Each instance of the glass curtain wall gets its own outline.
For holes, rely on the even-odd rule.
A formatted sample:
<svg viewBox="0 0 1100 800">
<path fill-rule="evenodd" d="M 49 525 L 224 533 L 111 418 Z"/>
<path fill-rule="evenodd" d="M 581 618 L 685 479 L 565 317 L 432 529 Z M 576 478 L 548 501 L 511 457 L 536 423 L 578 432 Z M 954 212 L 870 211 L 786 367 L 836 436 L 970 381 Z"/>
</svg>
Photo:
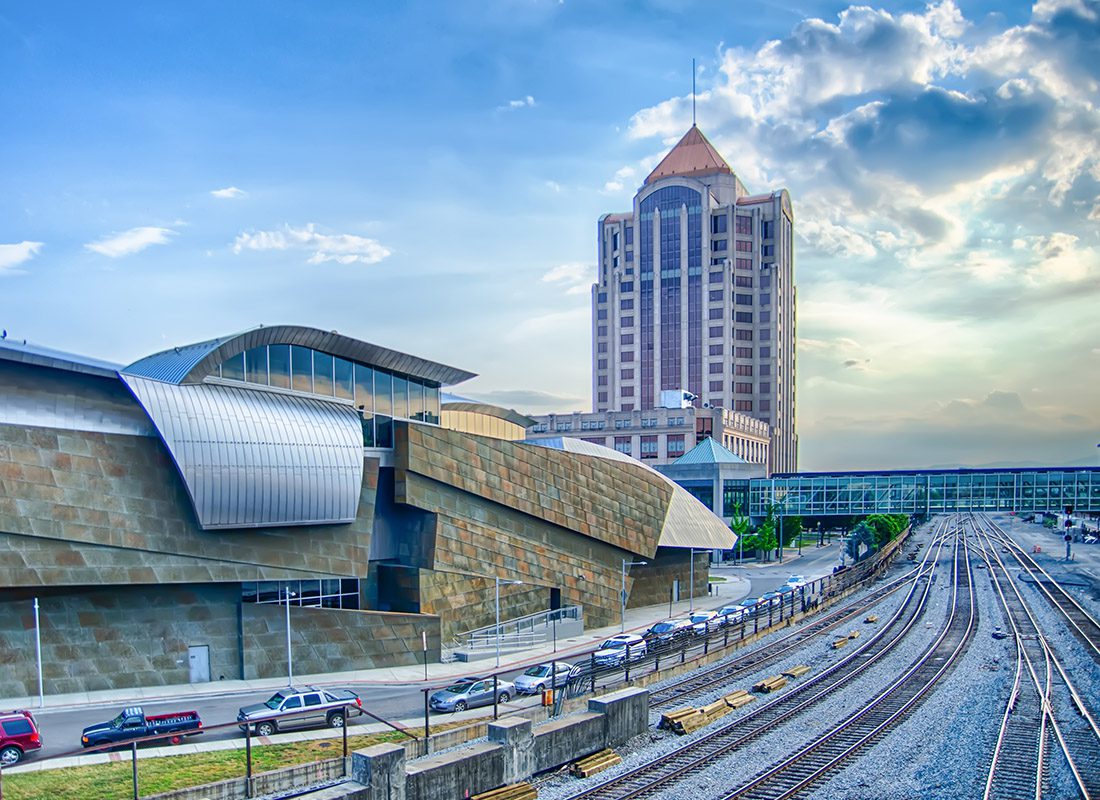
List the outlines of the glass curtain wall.
<svg viewBox="0 0 1100 800">
<path fill-rule="evenodd" d="M 221 378 L 309 393 L 351 401 L 363 416 L 363 441 L 365 447 L 393 447 L 393 418 L 416 420 L 438 425 L 440 420 L 440 387 L 303 347 L 287 345 L 271 345 L 254 348 L 227 359 L 220 366 L 219 374 Z"/>
</svg>

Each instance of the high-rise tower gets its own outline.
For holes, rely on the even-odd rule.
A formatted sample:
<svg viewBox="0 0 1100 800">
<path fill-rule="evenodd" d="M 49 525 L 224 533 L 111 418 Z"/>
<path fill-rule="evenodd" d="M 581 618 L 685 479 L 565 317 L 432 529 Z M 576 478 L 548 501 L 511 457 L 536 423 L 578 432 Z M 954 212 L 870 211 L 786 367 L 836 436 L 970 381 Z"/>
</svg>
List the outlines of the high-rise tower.
<svg viewBox="0 0 1100 800">
<path fill-rule="evenodd" d="M 793 271 L 793 215 L 789 193 L 783 189 L 752 196 L 706 137 L 693 125 L 645 180 L 635 197 L 633 212 L 604 215 L 599 222 L 599 271 L 593 290 L 593 411 L 650 409 L 661 405 L 661 391 L 682 389 L 694 396 L 695 406 L 723 407 L 768 422 L 771 429 L 770 472 L 791 472 L 797 469 L 795 394 L 796 295 Z"/>
</svg>

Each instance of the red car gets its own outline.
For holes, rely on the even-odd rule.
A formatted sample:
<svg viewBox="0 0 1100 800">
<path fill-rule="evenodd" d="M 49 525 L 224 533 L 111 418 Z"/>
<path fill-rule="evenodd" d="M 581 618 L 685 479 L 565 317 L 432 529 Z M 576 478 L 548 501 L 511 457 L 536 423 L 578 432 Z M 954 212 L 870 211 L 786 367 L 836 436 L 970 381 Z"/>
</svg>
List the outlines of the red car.
<svg viewBox="0 0 1100 800">
<path fill-rule="evenodd" d="M 0 767 L 10 766 L 21 760 L 25 752 L 42 748 L 42 739 L 31 711 L 21 710 L 11 712 L 0 712 Z"/>
</svg>

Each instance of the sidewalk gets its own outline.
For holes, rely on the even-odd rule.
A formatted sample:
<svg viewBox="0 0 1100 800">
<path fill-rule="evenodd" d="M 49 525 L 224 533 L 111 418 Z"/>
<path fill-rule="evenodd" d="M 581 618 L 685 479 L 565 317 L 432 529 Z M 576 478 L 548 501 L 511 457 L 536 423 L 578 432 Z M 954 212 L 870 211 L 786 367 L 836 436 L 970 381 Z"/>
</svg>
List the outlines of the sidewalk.
<svg viewBox="0 0 1100 800">
<path fill-rule="evenodd" d="M 558 648 L 555 652 L 551 643 L 517 652 L 502 652 L 500 670 L 495 669 L 494 657 L 472 661 L 429 664 L 426 682 L 423 664 L 397 667 L 295 676 L 295 685 L 391 684 L 443 686 L 456 678 L 468 675 L 512 671 L 553 659 L 567 661 L 579 654 L 591 651 L 600 641 L 620 632 L 620 625 L 585 630 L 582 635 L 558 640 Z M 274 691 L 286 687 L 286 678 L 269 678 L 114 690 L 49 696 L 45 697 L 45 710 L 61 710 L 103 705 L 118 706 L 177 699 L 184 703 L 191 699 Z M 718 573 L 727 580 L 715 584 L 718 593 L 672 603 L 672 616 L 684 616 L 693 607 L 697 610 L 708 610 L 735 603 L 749 593 L 749 582 L 737 576 Z M 8 774 L 129 760 L 130 752 L 109 752 L 29 761 L 3 770 Z M 139 749 L 138 759 L 241 749 L 246 746 L 243 738 L 203 741 L 200 737 L 175 746 Z M 669 603 L 628 609 L 625 616 L 625 631 L 638 633 L 647 630 L 652 624 L 669 616 Z M 281 743 L 342 737 L 341 730 L 317 729 L 278 734 L 257 740 L 263 743 Z M 385 724 L 372 722 L 349 727 L 348 735 L 363 735 L 391 730 Z M 0 707 L 28 708 L 39 712 L 37 697 L 0 700 Z M 448 720 L 485 716 L 485 709 L 473 709 L 448 716 Z M 411 729 L 422 728 L 423 718 L 394 721 Z"/>
<path fill-rule="evenodd" d="M 554 659 L 565 660 L 590 650 L 599 642 L 621 631 L 617 625 L 586 629 L 581 635 L 558 639 L 556 652 L 551 642 L 519 651 L 502 651 L 500 668 L 496 670 L 493 656 L 467 662 L 429 663 L 427 680 L 423 664 L 315 674 L 295 674 L 294 683 L 298 685 L 392 684 L 441 686 L 456 678 L 471 674 L 502 672 L 522 668 Z M 286 677 L 248 680 L 226 680 L 203 683 L 117 689 L 44 696 L 44 706 L 39 705 L 37 696 L 0 699 L 0 708 L 15 708 L 60 710 L 103 705 L 130 705 L 179 699 L 183 702 L 191 699 L 273 691 L 287 687 Z M 749 582 L 741 577 L 728 575 L 720 568 L 727 581 L 716 584 L 718 594 L 694 598 L 694 607 L 698 609 L 715 609 L 738 601 L 749 593 Z M 656 622 L 670 616 L 668 602 L 657 605 L 626 609 L 625 631 L 642 632 Z M 672 604 L 672 616 L 686 615 L 692 606 L 692 600 L 685 599 Z"/>
</svg>

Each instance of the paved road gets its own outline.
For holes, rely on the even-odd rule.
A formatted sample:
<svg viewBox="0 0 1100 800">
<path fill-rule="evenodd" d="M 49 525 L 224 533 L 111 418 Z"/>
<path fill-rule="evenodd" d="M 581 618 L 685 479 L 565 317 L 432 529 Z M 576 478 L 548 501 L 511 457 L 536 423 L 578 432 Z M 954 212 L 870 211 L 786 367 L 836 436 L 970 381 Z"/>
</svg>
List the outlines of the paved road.
<svg viewBox="0 0 1100 800">
<path fill-rule="evenodd" d="M 778 587 L 794 572 L 812 579 L 830 573 L 839 558 L 839 545 L 834 543 L 824 548 L 805 547 L 801 558 L 787 558 L 784 563 L 715 568 L 712 574 L 745 578 L 752 586 L 747 592 L 744 583 L 719 584 L 718 595 L 696 598 L 696 608 L 711 609 L 735 603 L 749 594 L 758 595 Z M 105 705 L 80 707 L 75 709 L 46 709 L 35 713 L 43 735 L 44 746 L 34 758 L 49 757 L 80 750 L 80 736 L 84 727 L 111 719 L 126 705 L 124 700 Z M 367 709 L 386 720 L 423 720 L 423 684 L 403 683 L 353 683 L 344 684 L 360 694 Z M 148 715 L 185 710 L 198 710 L 206 726 L 234 722 L 239 706 L 265 701 L 271 694 L 270 690 L 262 693 L 240 693 L 140 703 Z M 242 735 L 235 726 L 225 729 L 203 733 L 203 741 L 236 738 Z M 470 674 L 492 674 L 492 660 L 484 660 L 470 664 Z M 510 705 L 535 705 L 540 698 L 526 697 L 514 699 Z M 374 721 L 367 716 L 351 719 L 352 731 L 356 725 Z M 503 672 L 502 677 L 511 679 L 522 672 L 522 668 Z M 517 654 L 510 654 L 509 660 L 517 660 Z M 660 612 L 654 607 L 655 621 Z M 575 655 L 563 660 L 576 660 Z"/>
</svg>

